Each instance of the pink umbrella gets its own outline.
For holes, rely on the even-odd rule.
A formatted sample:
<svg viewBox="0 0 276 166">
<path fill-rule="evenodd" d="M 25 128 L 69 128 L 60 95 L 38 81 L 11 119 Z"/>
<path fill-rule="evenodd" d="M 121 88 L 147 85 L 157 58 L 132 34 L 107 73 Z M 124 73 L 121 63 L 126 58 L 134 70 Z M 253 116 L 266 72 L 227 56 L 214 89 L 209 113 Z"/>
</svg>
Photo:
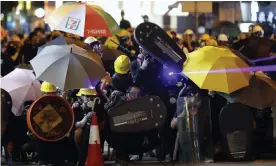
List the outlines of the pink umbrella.
<svg viewBox="0 0 276 166">
<path fill-rule="evenodd" d="M 7 91 L 10 95 L 12 99 L 13 106 L 12 107 L 12 111 L 15 116 L 20 116 L 24 110 L 23 105 L 25 101 L 31 100 L 35 100 L 42 95 L 40 90 L 40 86 L 41 86 L 40 82 L 36 80 L 35 75 L 34 75 L 32 70 L 20 69 L 17 68 L 7 75 L 1 78 L 1 88 Z"/>
</svg>

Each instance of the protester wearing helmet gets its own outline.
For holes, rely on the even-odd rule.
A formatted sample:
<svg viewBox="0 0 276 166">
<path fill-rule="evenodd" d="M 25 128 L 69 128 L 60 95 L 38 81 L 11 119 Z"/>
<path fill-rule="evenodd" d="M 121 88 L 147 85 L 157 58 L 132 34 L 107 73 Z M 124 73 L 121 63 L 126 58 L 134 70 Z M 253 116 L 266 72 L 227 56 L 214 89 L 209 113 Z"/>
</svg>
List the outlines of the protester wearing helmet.
<svg viewBox="0 0 276 166">
<path fill-rule="evenodd" d="M 121 92 L 126 93 L 127 89 L 132 85 L 132 78 L 130 72 L 130 67 L 131 63 L 129 58 L 125 55 L 121 55 L 115 60 L 114 65 L 115 72 L 114 75 L 112 77 L 112 81 L 111 79 L 113 89 Z"/>
<path fill-rule="evenodd" d="M 75 95 L 78 97 L 78 101 L 73 104 L 72 106 L 74 113 L 75 118 L 74 135 L 75 144 L 76 144 L 79 154 L 78 165 L 80 166 L 84 166 L 85 164 L 86 159 L 88 150 L 88 143 L 89 139 L 90 127 L 92 112 L 92 108 L 96 113 L 98 108 L 98 102 L 96 102 L 101 100 L 97 97 L 98 95 L 95 89 L 89 88 L 81 88 L 77 94 Z M 94 102 L 95 106 L 94 108 L 93 104 Z"/>
<path fill-rule="evenodd" d="M 220 34 L 218 37 L 218 45 L 224 47 L 228 47 L 228 37 L 224 34 Z"/>
<path fill-rule="evenodd" d="M 194 33 L 191 29 L 187 29 L 184 33 L 183 38 L 182 47 L 183 51 L 185 47 L 187 49 L 189 53 L 195 50 L 196 46 L 196 42 L 194 40 L 193 42 Z"/>
<path fill-rule="evenodd" d="M 103 48 L 101 43 L 95 38 L 91 36 L 87 37 L 84 41 L 84 43 L 90 44 L 89 45 L 95 53 L 101 56 L 103 55 Z"/>
<path fill-rule="evenodd" d="M 201 48 L 202 47 L 207 45 L 207 43 L 206 45 L 207 41 L 211 39 L 210 35 L 205 33 L 206 34 L 203 34 L 200 38 L 200 42 L 199 40 L 200 43 Z"/>
<path fill-rule="evenodd" d="M 55 86 L 48 82 L 44 81 L 41 86 L 41 89 L 40 89 L 43 95 L 53 94 L 57 94 L 57 88 Z"/>
<path fill-rule="evenodd" d="M 259 25 L 255 25 L 253 28 L 252 34 L 253 33 L 252 35 L 258 37 L 264 37 L 264 32 L 263 28 Z"/>
</svg>

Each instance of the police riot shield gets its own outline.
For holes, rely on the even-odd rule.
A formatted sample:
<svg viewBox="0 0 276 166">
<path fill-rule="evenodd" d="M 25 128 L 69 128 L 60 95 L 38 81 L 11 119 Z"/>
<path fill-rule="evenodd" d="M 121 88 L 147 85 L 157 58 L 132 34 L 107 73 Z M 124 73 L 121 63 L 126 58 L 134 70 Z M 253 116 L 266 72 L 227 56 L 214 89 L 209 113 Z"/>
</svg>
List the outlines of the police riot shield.
<svg viewBox="0 0 276 166">
<path fill-rule="evenodd" d="M 185 164 L 191 164 L 203 162 L 213 162 L 213 146 L 212 139 L 211 122 L 211 118 L 210 103 L 208 97 L 192 96 L 190 97 L 179 97 L 177 103 L 178 122 L 179 146 L 179 159 L 180 163 Z"/>
</svg>

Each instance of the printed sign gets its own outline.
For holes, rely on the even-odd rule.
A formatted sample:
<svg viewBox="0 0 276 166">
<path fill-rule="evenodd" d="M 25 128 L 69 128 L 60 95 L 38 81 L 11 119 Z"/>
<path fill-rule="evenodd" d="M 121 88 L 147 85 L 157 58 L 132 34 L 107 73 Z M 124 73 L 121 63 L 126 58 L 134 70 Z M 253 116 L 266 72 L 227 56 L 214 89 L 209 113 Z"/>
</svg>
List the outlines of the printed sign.
<svg viewBox="0 0 276 166">
<path fill-rule="evenodd" d="M 75 32 L 78 28 L 81 20 L 80 19 L 76 19 L 71 17 L 68 17 L 68 19 L 66 23 L 65 28 L 72 30 L 75 30 Z"/>
<path fill-rule="evenodd" d="M 107 33 L 105 29 L 89 29 L 91 30 L 87 30 L 87 33 L 91 35 L 106 35 L 106 33 Z"/>
</svg>

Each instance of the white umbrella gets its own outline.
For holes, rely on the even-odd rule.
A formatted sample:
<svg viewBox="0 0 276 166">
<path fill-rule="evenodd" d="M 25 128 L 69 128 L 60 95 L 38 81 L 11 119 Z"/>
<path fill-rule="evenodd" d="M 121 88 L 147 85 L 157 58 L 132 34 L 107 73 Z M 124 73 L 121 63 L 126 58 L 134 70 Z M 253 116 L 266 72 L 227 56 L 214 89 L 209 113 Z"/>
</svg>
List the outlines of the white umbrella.
<svg viewBox="0 0 276 166">
<path fill-rule="evenodd" d="M 39 81 L 37 81 L 34 74 L 32 70 L 20 69 L 16 69 L 12 71 L 12 72 L 5 76 L 1 78 L 1 88 L 7 91 L 10 95 L 12 99 L 13 106 L 12 107 L 12 111 L 15 116 L 20 116 L 24 110 L 23 105 L 25 101 L 31 100 L 35 100 L 42 95 L 41 91 L 40 90 L 41 85 Z"/>
</svg>

